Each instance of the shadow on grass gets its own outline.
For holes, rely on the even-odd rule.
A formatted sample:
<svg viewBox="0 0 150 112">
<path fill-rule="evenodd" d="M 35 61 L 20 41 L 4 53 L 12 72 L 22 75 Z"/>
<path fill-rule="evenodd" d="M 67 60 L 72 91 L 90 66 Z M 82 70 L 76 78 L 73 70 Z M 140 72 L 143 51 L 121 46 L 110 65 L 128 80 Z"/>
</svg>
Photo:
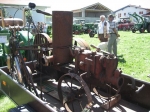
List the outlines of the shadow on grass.
<svg viewBox="0 0 150 112">
<path fill-rule="evenodd" d="M 124 55 L 118 55 L 117 57 L 119 62 L 122 63 L 126 63 L 126 61 L 123 56 Z"/>
<path fill-rule="evenodd" d="M 149 32 L 144 32 L 142 33 L 138 32 L 134 34 L 147 34 Z"/>
</svg>

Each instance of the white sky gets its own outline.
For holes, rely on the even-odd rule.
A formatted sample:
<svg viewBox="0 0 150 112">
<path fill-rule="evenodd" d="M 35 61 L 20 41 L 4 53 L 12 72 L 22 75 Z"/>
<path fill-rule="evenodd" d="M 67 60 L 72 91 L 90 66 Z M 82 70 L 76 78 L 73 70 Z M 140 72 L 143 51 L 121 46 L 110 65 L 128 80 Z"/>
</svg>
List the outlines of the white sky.
<svg viewBox="0 0 150 112">
<path fill-rule="evenodd" d="M 130 4 L 132 5 L 136 5 L 139 6 L 139 5 L 144 8 L 150 8 L 150 0 L 51 0 L 51 1 L 49 0 L 42 0 L 44 3 L 44 1 L 46 2 L 47 1 L 47 4 L 50 5 L 52 10 L 66 10 L 66 11 L 80 8 L 93 4 L 98 2 L 102 4 L 110 9 L 114 11 L 123 7 Z M 39 0 L 37 0 L 39 1 L 41 0 Z"/>
</svg>

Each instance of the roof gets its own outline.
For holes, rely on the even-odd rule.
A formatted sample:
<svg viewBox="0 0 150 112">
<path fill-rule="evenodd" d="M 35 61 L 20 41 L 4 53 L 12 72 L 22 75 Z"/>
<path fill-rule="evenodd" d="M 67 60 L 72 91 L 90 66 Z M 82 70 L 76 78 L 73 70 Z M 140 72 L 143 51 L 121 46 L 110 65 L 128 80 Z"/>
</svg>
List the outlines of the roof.
<svg viewBox="0 0 150 112">
<path fill-rule="evenodd" d="M 84 7 L 77 9 L 71 11 L 75 12 L 79 12 L 83 9 L 85 9 L 87 11 L 109 11 L 113 12 L 113 11 L 105 6 L 98 2 L 99 3 L 97 3 Z"/>
<path fill-rule="evenodd" d="M 33 1 L 29 0 L 1 0 L 0 3 L 0 4 L 7 5 L 19 5 L 26 6 L 31 2 L 36 4 L 36 6 L 47 7 L 51 7 L 46 3 L 48 2 L 43 2 L 43 0 L 39 1 L 41 0 L 36 1 L 38 0 L 31 0 Z"/>
<path fill-rule="evenodd" d="M 115 13 L 126 8 L 131 7 L 140 8 L 141 9 L 150 10 L 149 8 L 143 8 L 140 6 L 132 5 L 128 5 L 126 6 L 121 8 L 113 12 Z"/>
</svg>

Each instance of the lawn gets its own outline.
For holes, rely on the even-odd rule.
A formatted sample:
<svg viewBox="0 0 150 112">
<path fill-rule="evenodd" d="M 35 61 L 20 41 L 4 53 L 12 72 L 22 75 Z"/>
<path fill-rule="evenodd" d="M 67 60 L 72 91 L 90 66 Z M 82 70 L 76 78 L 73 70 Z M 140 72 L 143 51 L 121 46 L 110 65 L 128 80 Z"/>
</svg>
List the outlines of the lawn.
<svg viewBox="0 0 150 112">
<path fill-rule="evenodd" d="M 120 31 L 119 34 L 121 35 L 119 44 L 118 45 L 118 55 L 122 56 L 120 57 L 119 58 L 119 63 L 118 68 L 121 68 L 123 72 L 123 73 L 128 74 L 134 77 L 135 78 L 149 82 L 150 82 L 150 78 L 149 78 L 146 76 L 150 74 L 150 54 L 150 33 L 138 33 L 140 32 L 133 33 L 130 31 Z M 90 38 L 88 34 L 83 34 L 85 35 L 75 35 L 75 37 L 80 37 L 84 39 L 89 45 L 91 44 L 98 45 L 99 41 L 96 34 L 94 38 Z M 94 50 L 93 48 L 92 50 Z"/>
<path fill-rule="evenodd" d="M 144 33 L 140 34 L 139 32 L 135 33 L 130 32 L 126 32 L 120 31 L 119 34 L 121 35 L 119 44 L 118 45 L 118 55 L 122 55 L 123 56 L 119 57 L 119 63 L 118 68 L 121 68 L 123 72 L 123 73 L 128 74 L 134 77 L 135 78 L 149 82 L 150 82 L 150 78 L 149 78 L 146 76 L 150 74 L 150 66 L 149 68 L 150 62 L 150 58 L 149 60 L 150 54 L 150 50 L 149 52 L 150 46 L 150 33 Z M 6 112 L 11 108 L 15 107 L 15 104 L 11 102 L 8 98 L 1 94 L 1 91 L 0 93 L 0 112 Z M 83 34 L 85 35 L 75 35 L 74 39 L 75 38 L 78 37 L 82 38 L 87 41 L 87 42 L 89 45 L 92 44 L 96 45 L 100 42 L 99 41 L 96 34 L 94 38 L 90 38 L 88 34 Z M 96 49 L 91 49 L 94 50 Z"/>
<path fill-rule="evenodd" d="M 7 97 L 0 91 L 0 112 L 8 112 L 12 107 L 13 109 L 16 105 Z"/>
</svg>

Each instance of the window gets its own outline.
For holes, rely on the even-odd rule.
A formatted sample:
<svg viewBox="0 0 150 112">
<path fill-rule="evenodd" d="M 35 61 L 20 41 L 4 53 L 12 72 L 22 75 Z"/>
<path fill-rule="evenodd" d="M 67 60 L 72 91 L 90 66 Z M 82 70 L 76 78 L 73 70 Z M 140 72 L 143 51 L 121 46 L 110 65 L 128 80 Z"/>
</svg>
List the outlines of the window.
<svg viewBox="0 0 150 112">
<path fill-rule="evenodd" d="M 121 14 L 120 12 L 120 16 L 121 18 Z"/>
<path fill-rule="evenodd" d="M 143 11 L 140 11 L 139 14 L 143 14 Z"/>
<path fill-rule="evenodd" d="M 124 16 L 126 16 L 126 13 L 124 13 Z"/>
<path fill-rule="evenodd" d="M 118 13 L 118 18 L 120 18 L 121 17 L 121 13 Z"/>
<path fill-rule="evenodd" d="M 141 14 L 143 14 L 143 11 L 141 11 Z"/>
</svg>

